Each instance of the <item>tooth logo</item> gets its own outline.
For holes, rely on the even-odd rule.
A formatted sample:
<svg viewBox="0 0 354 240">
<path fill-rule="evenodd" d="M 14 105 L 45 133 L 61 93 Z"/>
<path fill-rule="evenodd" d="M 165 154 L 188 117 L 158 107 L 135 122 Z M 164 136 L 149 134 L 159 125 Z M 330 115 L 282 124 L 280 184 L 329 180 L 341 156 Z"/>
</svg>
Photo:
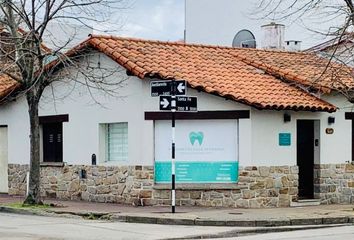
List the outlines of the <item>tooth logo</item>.
<svg viewBox="0 0 354 240">
<path fill-rule="evenodd" d="M 195 143 L 196 140 L 199 144 L 199 145 L 203 145 L 202 144 L 204 136 L 203 132 L 190 132 L 189 137 L 191 144 L 194 145 Z"/>
</svg>

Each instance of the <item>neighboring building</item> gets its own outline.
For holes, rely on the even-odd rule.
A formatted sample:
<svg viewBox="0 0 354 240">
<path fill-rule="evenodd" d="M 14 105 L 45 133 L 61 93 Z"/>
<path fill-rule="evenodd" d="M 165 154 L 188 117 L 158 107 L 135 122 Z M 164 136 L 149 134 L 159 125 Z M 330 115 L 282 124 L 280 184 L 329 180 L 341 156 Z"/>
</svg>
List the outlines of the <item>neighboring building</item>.
<svg viewBox="0 0 354 240">
<path fill-rule="evenodd" d="M 189 43 L 215 45 L 234 47 L 234 40 L 240 31 L 245 30 L 250 31 L 253 37 L 247 41 L 249 42 L 254 39 L 256 48 L 285 50 L 292 51 L 299 51 L 301 47 L 300 41 L 295 39 L 286 42 L 285 25 L 267 21 L 261 16 L 260 9 L 256 9 L 260 2 L 255 0 L 243 2 L 232 0 L 185 0 L 185 42 Z M 291 34 L 291 29 L 288 29 L 287 38 Z M 243 44 L 238 44 L 237 47 L 242 47 Z M 293 24 L 291 28 L 296 28 Z"/>
<path fill-rule="evenodd" d="M 250 11 L 246 7 L 244 3 L 241 7 L 239 1 L 231 0 L 185 0 L 185 39 L 186 43 L 194 43 L 227 46 L 231 46 L 236 33 L 243 29 L 249 29 L 254 35 L 259 46 L 261 43 L 262 34 L 260 26 L 266 23 L 258 20 L 248 21 L 249 19 L 247 15 Z M 242 21 L 240 21 L 240 16 L 243 16 Z"/>
<path fill-rule="evenodd" d="M 176 113 L 177 205 L 215 206 L 253 208 L 266 207 L 286 207 L 301 199 L 316 199 L 325 204 L 354 202 L 354 178 L 352 126 L 354 115 L 347 107 L 353 105 L 333 89 L 343 85 L 332 81 L 333 72 L 350 88 L 354 87 L 353 80 L 346 75 L 352 69 L 340 67 L 342 72 L 338 72 L 335 64 L 323 74 L 326 60 L 311 54 L 209 46 L 139 40 L 105 36 L 92 36 L 69 53 L 77 54 L 83 51 L 92 53 L 82 63 L 83 70 L 88 59 L 91 66 L 118 70 L 109 78 L 114 82 L 121 82 L 120 99 L 94 89 L 92 93 L 103 106 L 94 103 L 85 85 L 81 86 L 69 79 L 53 83 L 52 87 L 46 90 L 41 100 L 40 115 L 42 146 L 41 150 L 42 196 L 53 198 L 146 205 L 169 205 L 170 199 L 170 113 L 159 111 L 159 99 L 150 96 L 150 81 L 164 79 L 185 79 L 188 83 L 188 95 L 198 97 L 198 113 Z M 26 102 L 24 98 L 0 106 L 0 171 L 0 191 L 12 194 L 25 194 L 29 157 L 29 124 Z M 2 97 L 14 88 L 11 79 L 0 79 L 0 91 Z M 91 166 L 94 153 L 98 166 Z M 69 69 L 75 77 L 77 69 Z"/>
<path fill-rule="evenodd" d="M 332 59 L 340 63 L 352 66 L 354 66 L 354 33 L 347 33 L 342 36 L 339 36 L 307 49 L 303 52 L 314 53 L 326 58 Z"/>
</svg>

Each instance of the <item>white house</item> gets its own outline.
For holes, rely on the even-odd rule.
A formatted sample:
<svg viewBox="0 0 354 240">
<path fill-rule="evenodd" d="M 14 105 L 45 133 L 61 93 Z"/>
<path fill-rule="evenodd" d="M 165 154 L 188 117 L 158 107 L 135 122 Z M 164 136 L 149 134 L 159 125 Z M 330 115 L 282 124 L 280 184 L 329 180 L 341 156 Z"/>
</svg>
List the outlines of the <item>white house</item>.
<svg viewBox="0 0 354 240">
<path fill-rule="evenodd" d="M 157 80 L 182 79 L 188 82 L 187 95 L 198 97 L 198 112 L 177 112 L 176 117 L 176 150 L 177 205 L 244 207 L 248 208 L 289 206 L 300 199 L 315 199 L 323 203 L 351 203 L 354 199 L 354 178 L 352 127 L 352 104 L 334 90 L 340 86 L 353 87 L 352 79 L 347 75 L 352 69 L 334 64 L 323 73 L 326 61 L 312 54 L 208 46 L 132 39 L 97 35 L 89 38 L 69 53 L 74 55 L 83 51 L 92 53 L 81 62 L 84 69 L 88 65 L 103 69 L 117 69 L 108 79 L 114 83 L 119 83 L 118 98 L 96 89 L 90 89 L 68 78 L 47 88 L 41 100 L 40 115 L 42 144 L 41 189 L 43 196 L 64 199 L 78 199 L 90 201 L 125 203 L 143 205 L 170 205 L 170 160 L 171 132 L 169 112 L 159 111 L 159 98 L 151 97 L 150 82 Z M 29 125 L 26 101 L 22 98 L 0 106 L 0 191 L 12 194 L 25 194 L 29 157 Z M 11 85 L 11 78 L 0 82 L 0 93 L 4 94 Z M 69 69 L 71 76 L 76 76 L 77 70 Z M 336 81 L 332 80 L 336 72 Z"/>
</svg>

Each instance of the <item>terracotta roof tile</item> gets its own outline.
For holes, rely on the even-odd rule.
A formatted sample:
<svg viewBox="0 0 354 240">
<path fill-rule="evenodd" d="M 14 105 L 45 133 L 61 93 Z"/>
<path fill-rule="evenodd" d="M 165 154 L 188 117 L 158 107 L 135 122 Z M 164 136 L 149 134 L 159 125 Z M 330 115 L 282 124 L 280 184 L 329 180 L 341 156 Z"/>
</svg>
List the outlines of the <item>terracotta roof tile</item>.
<svg viewBox="0 0 354 240">
<path fill-rule="evenodd" d="M 239 49 L 213 46 L 193 45 L 166 42 L 141 40 L 108 36 L 92 36 L 66 54 L 73 55 L 80 50 L 88 47 L 92 47 L 104 53 L 131 72 L 140 78 L 149 77 L 159 77 L 163 79 L 185 79 L 192 88 L 221 96 L 261 109 L 275 109 L 280 110 L 284 109 L 314 111 L 326 111 L 331 112 L 335 111 L 336 107 L 314 96 L 303 90 L 283 82 L 273 75 L 282 76 L 294 81 L 301 82 L 309 81 L 311 74 L 318 74 L 322 69 L 320 64 L 311 64 L 315 61 L 314 56 L 309 57 L 284 53 L 245 49 Z M 7 94 L 16 87 L 16 82 L 7 77 L 0 76 L 0 96 Z"/>
<path fill-rule="evenodd" d="M 253 49 L 245 49 L 239 48 L 233 50 L 233 54 L 244 62 L 261 69 L 267 72 L 301 84 L 309 86 L 328 92 L 333 89 L 341 90 L 354 88 L 353 69 L 349 67 L 321 57 L 311 53 L 277 51 Z"/>
<path fill-rule="evenodd" d="M 92 36 L 87 42 L 87 44 L 103 52 L 137 76 L 142 78 L 156 75 L 164 79 L 182 79 L 187 80 L 190 86 L 206 92 L 222 96 L 262 109 L 284 109 L 318 111 L 336 111 L 334 106 L 302 90 L 281 81 L 271 74 L 290 76 L 293 81 L 307 81 L 311 73 L 318 74 L 322 69 L 320 63 L 309 67 L 309 62 L 314 63 L 313 55 L 309 58 L 301 54 L 297 55 L 286 53 L 270 52 L 245 49 L 238 49 L 223 47 L 184 44 L 167 42 L 141 40 L 108 36 Z M 264 70 L 270 74 L 266 74 L 258 69 Z"/>
<path fill-rule="evenodd" d="M 0 76 L 0 102 L 9 94 L 13 91 L 19 86 L 18 82 L 13 79 L 7 75 L 3 74 L 1 75 Z"/>
</svg>

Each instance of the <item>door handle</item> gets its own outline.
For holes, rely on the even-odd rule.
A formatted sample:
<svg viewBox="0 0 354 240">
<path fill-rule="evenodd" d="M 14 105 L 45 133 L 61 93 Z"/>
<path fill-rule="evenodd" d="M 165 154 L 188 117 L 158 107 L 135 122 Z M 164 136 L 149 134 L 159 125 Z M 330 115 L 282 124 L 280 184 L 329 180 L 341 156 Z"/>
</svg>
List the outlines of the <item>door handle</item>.
<svg viewBox="0 0 354 240">
<path fill-rule="evenodd" d="M 318 147 L 319 145 L 319 139 L 315 139 L 315 146 Z"/>
</svg>

